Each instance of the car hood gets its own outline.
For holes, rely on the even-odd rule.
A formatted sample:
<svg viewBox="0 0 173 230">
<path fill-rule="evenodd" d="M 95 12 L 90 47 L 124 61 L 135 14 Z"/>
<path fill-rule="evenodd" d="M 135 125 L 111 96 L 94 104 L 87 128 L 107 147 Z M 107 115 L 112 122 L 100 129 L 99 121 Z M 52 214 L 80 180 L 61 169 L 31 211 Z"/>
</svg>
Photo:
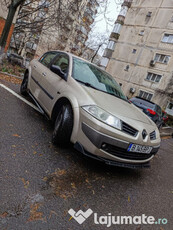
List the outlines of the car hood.
<svg viewBox="0 0 173 230">
<path fill-rule="evenodd" d="M 129 103 L 128 102 L 109 94 L 96 90 L 92 88 L 88 87 L 82 85 L 82 86 L 87 93 L 95 103 L 97 105 L 111 114 L 116 116 L 122 120 L 126 121 L 126 118 L 130 118 L 128 119 L 139 121 L 146 124 L 153 125 L 153 123 L 150 118 L 146 115 L 138 108 L 134 105 Z"/>
</svg>

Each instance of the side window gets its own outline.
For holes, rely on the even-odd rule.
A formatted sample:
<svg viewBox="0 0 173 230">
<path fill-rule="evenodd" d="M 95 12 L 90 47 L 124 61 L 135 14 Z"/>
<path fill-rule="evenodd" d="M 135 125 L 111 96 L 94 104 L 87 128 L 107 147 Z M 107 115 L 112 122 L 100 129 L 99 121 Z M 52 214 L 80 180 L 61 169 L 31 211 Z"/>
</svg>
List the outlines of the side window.
<svg viewBox="0 0 173 230">
<path fill-rule="evenodd" d="M 58 66 L 61 70 L 62 72 L 67 73 L 68 71 L 69 64 L 69 60 L 68 56 L 64 54 L 60 54 L 60 56 L 59 54 L 55 60 L 54 59 L 53 65 Z"/>
<path fill-rule="evenodd" d="M 40 58 L 39 62 L 46 66 L 47 68 L 48 66 L 53 59 L 57 54 L 56 52 L 50 52 L 45 54 Z"/>
</svg>

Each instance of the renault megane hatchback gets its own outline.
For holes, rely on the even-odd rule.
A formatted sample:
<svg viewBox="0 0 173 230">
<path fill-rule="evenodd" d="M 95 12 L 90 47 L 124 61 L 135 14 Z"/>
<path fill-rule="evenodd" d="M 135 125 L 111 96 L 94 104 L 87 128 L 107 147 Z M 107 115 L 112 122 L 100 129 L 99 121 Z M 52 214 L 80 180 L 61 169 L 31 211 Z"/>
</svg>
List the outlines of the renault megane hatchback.
<svg viewBox="0 0 173 230">
<path fill-rule="evenodd" d="M 52 137 L 52 142 L 59 145 L 65 145 L 70 142 L 74 143 L 74 147 L 81 152 L 86 155 L 112 165 L 135 168 L 140 167 L 148 167 L 150 161 L 157 152 L 160 146 L 160 137 L 158 129 L 153 121 L 139 109 L 128 101 L 126 97 L 123 93 L 119 85 L 112 76 L 95 65 L 69 53 L 58 51 L 49 51 L 36 60 L 32 60 L 29 66 L 26 70 L 23 81 L 21 85 L 21 93 L 25 96 L 28 92 L 43 111 L 54 123 L 54 129 Z"/>
</svg>

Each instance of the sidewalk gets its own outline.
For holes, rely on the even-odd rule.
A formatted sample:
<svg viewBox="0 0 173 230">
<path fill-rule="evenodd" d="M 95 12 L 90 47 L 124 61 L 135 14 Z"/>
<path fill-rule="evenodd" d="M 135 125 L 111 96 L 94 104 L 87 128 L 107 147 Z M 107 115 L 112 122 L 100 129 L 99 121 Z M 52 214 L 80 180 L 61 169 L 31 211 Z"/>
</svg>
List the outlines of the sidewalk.
<svg viewBox="0 0 173 230">
<path fill-rule="evenodd" d="M 160 131 L 160 135 L 162 138 L 167 137 L 173 137 L 173 128 L 168 126 L 164 126 L 166 127 L 162 127 Z"/>
</svg>

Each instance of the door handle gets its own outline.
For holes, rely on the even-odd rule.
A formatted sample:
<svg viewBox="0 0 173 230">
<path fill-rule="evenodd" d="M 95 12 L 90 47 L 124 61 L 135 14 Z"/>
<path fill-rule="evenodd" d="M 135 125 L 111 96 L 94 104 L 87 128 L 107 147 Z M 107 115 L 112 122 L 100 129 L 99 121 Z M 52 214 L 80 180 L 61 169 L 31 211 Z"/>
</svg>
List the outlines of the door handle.
<svg viewBox="0 0 173 230">
<path fill-rule="evenodd" d="M 46 73 L 42 73 L 43 76 L 46 76 Z"/>
</svg>

